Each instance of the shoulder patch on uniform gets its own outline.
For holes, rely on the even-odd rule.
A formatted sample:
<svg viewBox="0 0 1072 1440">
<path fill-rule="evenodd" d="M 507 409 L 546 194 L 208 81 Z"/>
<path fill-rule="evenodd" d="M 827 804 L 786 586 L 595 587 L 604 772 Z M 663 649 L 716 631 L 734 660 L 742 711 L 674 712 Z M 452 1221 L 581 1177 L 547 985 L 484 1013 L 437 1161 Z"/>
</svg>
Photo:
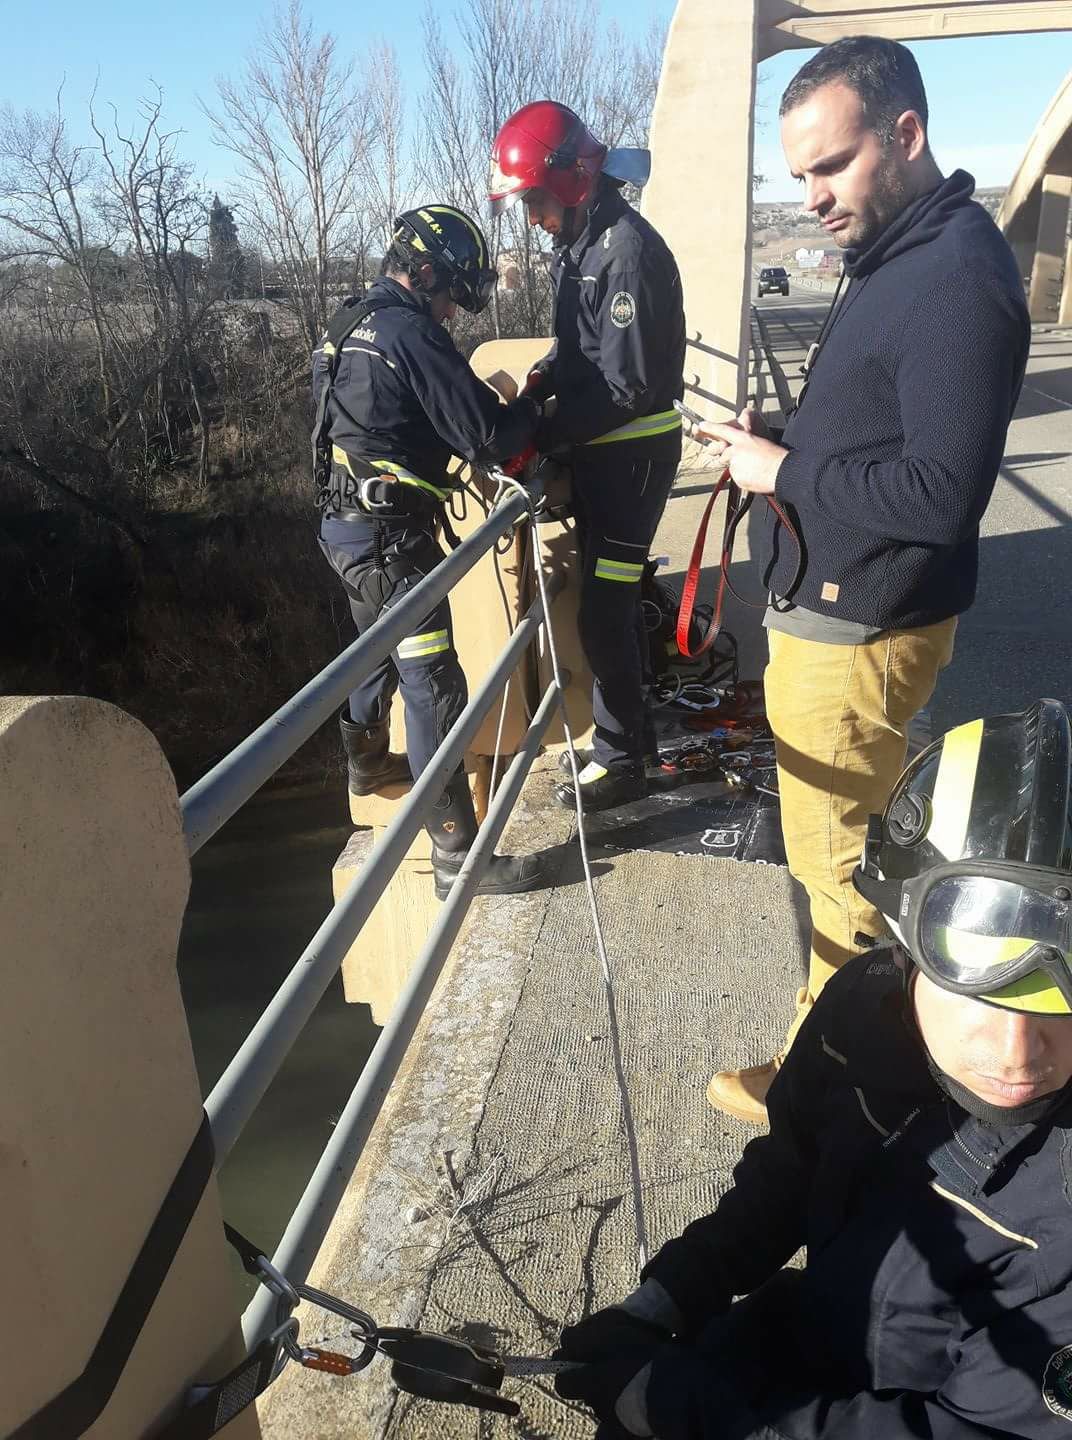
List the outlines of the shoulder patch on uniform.
<svg viewBox="0 0 1072 1440">
<path fill-rule="evenodd" d="M 623 329 L 628 327 L 635 320 L 636 306 L 633 296 L 625 290 L 616 292 L 612 299 L 610 309 L 610 317 L 614 325 Z"/>
<path fill-rule="evenodd" d="M 1068 1345 L 1054 1352 L 1047 1363 L 1042 1381 L 1042 1397 L 1047 1407 L 1051 1412 L 1072 1423 L 1072 1345 Z"/>
</svg>

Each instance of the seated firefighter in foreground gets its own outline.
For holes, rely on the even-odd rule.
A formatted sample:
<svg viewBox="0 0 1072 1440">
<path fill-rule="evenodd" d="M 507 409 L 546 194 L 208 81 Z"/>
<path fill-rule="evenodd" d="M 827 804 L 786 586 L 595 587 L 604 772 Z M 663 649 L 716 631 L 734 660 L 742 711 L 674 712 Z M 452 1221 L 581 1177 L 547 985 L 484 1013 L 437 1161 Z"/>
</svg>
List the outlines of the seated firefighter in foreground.
<svg viewBox="0 0 1072 1440">
<path fill-rule="evenodd" d="M 769 1091 L 770 1133 L 749 1143 L 716 1212 L 695 1222 L 655 1256 L 634 1294 L 563 1332 L 562 1354 L 583 1364 L 556 1379 L 562 1396 L 587 1403 L 603 1421 L 599 1437 L 656 1436 L 661 1440 L 777 1440 L 1011 1436 L 1061 1440 L 1072 1421 L 1072 830 L 1069 803 L 1070 729 L 1065 706 L 1045 699 L 1025 712 L 962 725 L 921 753 L 897 782 L 881 820 L 874 816 L 857 885 L 884 915 L 898 942 L 852 959 L 826 986 Z M 808 1249 L 804 1269 L 782 1269 L 801 1245 Z"/>
<path fill-rule="evenodd" d="M 474 314 L 487 307 L 497 280 L 484 235 L 471 219 L 453 206 L 430 205 L 398 217 L 382 273 L 363 300 L 351 300 L 336 314 L 313 358 L 313 398 L 318 407 L 313 451 L 321 450 L 321 548 L 343 584 L 360 635 L 445 558 L 438 535 L 455 481 L 447 470 L 453 455 L 494 464 L 517 454 L 530 445 L 542 408 L 529 396 L 506 405 L 474 373 L 444 328 L 459 306 Z M 361 795 L 419 776 L 468 703 L 467 682 L 454 646 L 449 599 L 444 598 L 353 691 L 340 719 L 352 794 Z M 466 774 L 458 768 L 428 820 L 436 895 L 445 898 L 475 838 L 477 826 Z M 530 857 L 493 856 L 476 894 L 504 894 L 534 889 L 541 879 L 540 864 Z M 400 684 L 405 708 L 407 756 L 389 753 L 389 705 Z"/>
</svg>

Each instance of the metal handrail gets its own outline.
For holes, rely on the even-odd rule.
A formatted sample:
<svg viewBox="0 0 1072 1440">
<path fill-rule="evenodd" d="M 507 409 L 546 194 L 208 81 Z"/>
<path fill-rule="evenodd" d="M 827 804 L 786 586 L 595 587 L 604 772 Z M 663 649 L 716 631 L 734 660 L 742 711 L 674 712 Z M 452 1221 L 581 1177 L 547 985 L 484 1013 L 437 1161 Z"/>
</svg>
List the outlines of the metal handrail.
<svg viewBox="0 0 1072 1440">
<path fill-rule="evenodd" d="M 210 1117 L 218 1165 L 226 1158 L 395 872 L 420 827 L 463 758 L 466 749 L 543 621 L 542 601 L 537 599 L 517 626 L 507 645 L 403 802 L 358 875 L 331 910 L 206 1099 L 205 1108 Z M 564 580 L 554 576 L 548 594 L 556 594 Z M 367 633 L 370 638 L 383 621 L 379 621 Z M 415 596 L 427 580 L 412 592 Z"/>
<path fill-rule="evenodd" d="M 546 619 L 543 596 L 534 601 L 363 864 L 360 871 L 318 929 L 204 1102 L 213 1134 L 217 1168 L 224 1162 L 341 964 L 479 728 Z M 393 1009 L 276 1250 L 275 1263 L 294 1284 L 304 1282 L 387 1095 L 555 711 L 562 699 L 557 682 L 551 681 Z M 181 797 L 189 853 L 195 853 L 342 703 L 347 696 L 449 592 L 452 587 L 509 528 L 529 512 L 530 501 L 515 489 L 495 505 L 487 519 L 408 594 Z M 276 1297 L 261 1288 L 243 1316 L 243 1333 L 251 1350 L 275 1323 Z M 542 588 L 548 601 L 561 590 L 565 578 L 557 573 Z"/>
<path fill-rule="evenodd" d="M 444 599 L 454 585 L 527 510 L 526 501 L 514 492 L 494 506 L 489 516 L 400 601 L 197 782 L 182 797 L 181 804 L 189 854 L 195 854 L 342 704 L 350 692 Z M 535 501 L 541 491 L 536 484 L 529 488 Z"/>
<path fill-rule="evenodd" d="M 384 1102 L 469 907 L 474 890 L 511 813 L 560 698 L 555 684 L 551 681 L 498 791 L 454 886 L 426 940 L 391 1015 L 365 1065 L 273 1257 L 273 1264 L 294 1284 L 304 1283 Z M 242 1318 L 244 1340 L 251 1351 L 274 1325 L 275 1297 L 261 1288 Z"/>
<path fill-rule="evenodd" d="M 767 362 L 774 386 L 775 392 L 783 417 L 788 417 L 793 404 L 792 394 L 784 370 L 775 354 L 769 331 L 764 320 L 757 307 L 753 305 L 751 309 L 759 336 L 760 349 Z"/>
</svg>

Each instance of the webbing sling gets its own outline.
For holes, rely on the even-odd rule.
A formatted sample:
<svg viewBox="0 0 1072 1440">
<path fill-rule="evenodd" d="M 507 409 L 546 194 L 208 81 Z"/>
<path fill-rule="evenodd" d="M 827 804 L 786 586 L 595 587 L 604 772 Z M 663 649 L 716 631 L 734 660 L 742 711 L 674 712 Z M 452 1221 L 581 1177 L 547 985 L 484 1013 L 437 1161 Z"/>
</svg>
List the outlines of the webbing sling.
<svg viewBox="0 0 1072 1440">
<path fill-rule="evenodd" d="M 200 1202 L 213 1170 L 215 1154 L 208 1116 L 204 1115 L 198 1130 L 139 1251 L 82 1373 L 11 1433 L 7 1440 L 75 1440 L 93 1425 L 109 1403 Z"/>
<path fill-rule="evenodd" d="M 696 659 L 713 645 L 721 629 L 723 608 L 727 590 L 743 603 L 754 608 L 765 608 L 767 601 L 750 601 L 737 591 L 728 577 L 736 531 L 755 498 L 753 492 L 742 492 L 732 481 L 729 469 L 725 467 L 717 481 L 703 513 L 684 581 L 677 623 L 676 640 L 679 653 L 685 658 Z M 727 493 L 727 507 L 719 566 L 719 578 L 715 602 L 707 629 L 695 650 L 689 648 L 689 634 L 698 587 L 709 520 L 716 500 L 724 488 Z M 764 499 L 795 546 L 797 553 L 797 565 L 788 595 L 794 591 L 800 579 L 803 566 L 803 552 L 796 528 L 781 505 L 769 494 Z"/>
<path fill-rule="evenodd" d="M 76 1440 L 94 1425 L 109 1403 L 163 1285 L 213 1173 L 215 1152 L 208 1116 L 203 1114 L 201 1124 L 149 1229 L 83 1372 L 7 1436 L 4 1440 Z M 276 1376 L 288 1333 L 297 1332 L 297 1323 L 288 1316 L 222 1379 L 190 1389 L 183 1409 L 156 1432 L 160 1440 L 208 1440 L 263 1392 Z M 259 1276 L 261 1252 L 226 1222 L 224 1232 L 249 1273 Z M 318 1298 L 318 1293 L 297 1285 L 294 1298 Z"/>
</svg>

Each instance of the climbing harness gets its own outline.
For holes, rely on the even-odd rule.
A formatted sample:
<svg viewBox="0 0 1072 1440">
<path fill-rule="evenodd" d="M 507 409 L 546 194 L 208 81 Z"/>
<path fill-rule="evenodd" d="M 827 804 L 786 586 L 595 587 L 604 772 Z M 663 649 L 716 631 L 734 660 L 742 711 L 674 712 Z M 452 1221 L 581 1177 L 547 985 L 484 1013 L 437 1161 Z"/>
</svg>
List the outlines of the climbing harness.
<svg viewBox="0 0 1072 1440">
<path fill-rule="evenodd" d="M 342 408 L 334 387 L 346 341 L 362 323 L 379 310 L 402 307 L 403 301 L 386 295 L 372 299 L 347 301 L 330 320 L 321 346 L 327 367 L 317 404 L 311 438 L 312 469 L 317 510 L 342 521 L 357 520 L 376 523 L 377 533 L 383 522 L 415 522 L 434 531 L 438 524 L 452 550 L 460 543 L 450 521 L 446 507 L 451 491 L 434 485 L 393 461 L 366 459 L 332 443 L 329 403 L 332 399 Z M 383 353 L 369 343 L 366 347 L 378 355 Z"/>
<path fill-rule="evenodd" d="M 330 432 L 329 401 L 334 397 L 334 389 L 345 342 L 363 321 L 380 309 L 400 307 L 403 302 L 396 298 L 385 296 L 374 300 L 354 300 L 344 303 L 333 315 L 327 327 L 321 347 L 327 363 L 327 372 L 319 395 L 311 436 L 312 470 L 318 511 L 330 509 L 338 513 L 360 497 L 335 487 L 335 467 Z"/>
</svg>

